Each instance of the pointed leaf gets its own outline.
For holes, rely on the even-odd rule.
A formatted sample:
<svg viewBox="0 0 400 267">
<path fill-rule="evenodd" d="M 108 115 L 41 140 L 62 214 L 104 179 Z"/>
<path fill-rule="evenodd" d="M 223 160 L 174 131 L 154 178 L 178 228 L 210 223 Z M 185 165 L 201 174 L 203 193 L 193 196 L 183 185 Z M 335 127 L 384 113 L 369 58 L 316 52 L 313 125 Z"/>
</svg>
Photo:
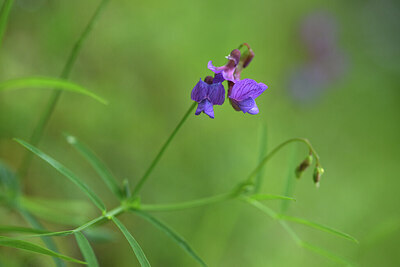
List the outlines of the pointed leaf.
<svg viewBox="0 0 400 267">
<path fill-rule="evenodd" d="M 279 219 L 283 220 L 290 221 L 305 225 L 313 228 L 316 229 L 330 233 L 346 239 L 352 241 L 358 244 L 358 240 L 350 235 L 322 224 L 316 223 L 305 219 L 283 215 L 279 215 Z"/>
<path fill-rule="evenodd" d="M 134 212 L 153 224 L 167 235 L 192 257 L 201 265 L 203 266 L 207 266 L 204 261 L 200 258 L 190 246 L 184 238 L 183 238 L 166 225 L 157 219 L 153 217 L 147 213 L 135 210 L 134 211 Z"/>
<path fill-rule="evenodd" d="M 98 267 L 99 265 L 97 259 L 93 250 L 90 244 L 84 235 L 80 232 L 77 232 L 74 234 L 79 247 L 89 267 Z"/>
<path fill-rule="evenodd" d="M 351 262 L 346 259 L 331 252 L 322 248 L 303 241 L 301 245 L 304 248 L 309 250 L 313 252 L 329 259 L 340 264 L 342 264 L 346 266 L 354 266 Z"/>
<path fill-rule="evenodd" d="M 106 100 L 98 96 L 92 92 L 83 87 L 79 85 L 66 80 L 56 78 L 42 77 L 24 77 L 26 78 L 21 78 L 4 81 L 0 83 L 0 91 L 26 88 L 30 87 L 41 88 L 45 88 L 61 90 L 69 91 L 85 95 L 90 97 L 94 99 L 103 104 L 109 104 Z"/>
<path fill-rule="evenodd" d="M 126 227 L 115 217 L 111 217 L 112 221 L 114 222 L 124 235 L 125 237 L 128 241 L 138 260 L 142 267 L 144 266 L 147 267 L 151 266 L 144 253 L 142 249 L 138 243 L 130 233 Z"/>
<path fill-rule="evenodd" d="M 81 142 L 75 137 L 71 135 L 65 134 L 66 140 L 70 144 L 83 155 L 84 158 L 89 161 L 89 162 L 105 183 L 114 194 L 120 199 L 122 199 L 122 194 L 120 189 L 117 183 L 115 178 L 111 172 L 100 159 L 96 156 L 94 152 L 87 147 L 86 145 Z"/>
<path fill-rule="evenodd" d="M 37 148 L 24 141 L 20 139 L 14 138 L 15 142 L 16 141 L 29 150 L 41 158 L 52 166 L 58 171 L 74 183 L 87 195 L 100 210 L 105 211 L 105 206 L 99 197 L 81 180 L 71 171 L 64 166 L 60 163 Z"/>
<path fill-rule="evenodd" d="M 9 247 L 25 250 L 32 252 L 60 258 L 69 261 L 82 264 L 86 264 L 85 262 L 69 257 L 45 248 L 30 242 L 25 241 L 11 238 L 5 237 L 0 236 L 0 246 L 4 246 Z"/>
</svg>

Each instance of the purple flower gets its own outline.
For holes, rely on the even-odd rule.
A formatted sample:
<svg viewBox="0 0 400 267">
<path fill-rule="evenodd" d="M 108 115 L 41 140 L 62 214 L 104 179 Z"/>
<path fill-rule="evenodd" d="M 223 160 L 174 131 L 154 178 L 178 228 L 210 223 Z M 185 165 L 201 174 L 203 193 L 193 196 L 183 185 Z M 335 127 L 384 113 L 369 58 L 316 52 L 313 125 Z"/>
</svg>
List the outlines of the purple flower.
<svg viewBox="0 0 400 267">
<path fill-rule="evenodd" d="M 210 118 L 214 118 L 214 114 L 213 105 L 223 105 L 225 98 L 225 93 L 224 86 L 221 84 L 224 80 L 221 74 L 216 74 L 213 80 L 212 76 L 207 76 L 204 81 L 200 80 L 195 86 L 192 91 L 191 96 L 191 100 L 198 102 L 198 106 L 195 115 L 199 115 L 202 111 L 210 117 Z"/>
<path fill-rule="evenodd" d="M 234 76 L 234 73 L 239 62 L 241 54 L 239 50 L 238 49 L 234 49 L 227 58 L 229 60 L 227 64 L 225 66 L 217 67 L 214 66 L 210 60 L 208 63 L 208 68 L 212 71 L 217 74 L 222 74 L 222 77 L 226 80 L 234 82 L 236 80 Z"/>
<path fill-rule="evenodd" d="M 234 84 L 230 83 L 230 88 L 228 92 L 228 96 L 232 105 L 236 111 L 240 111 L 240 109 L 244 113 L 248 113 L 253 115 L 258 114 L 259 110 L 254 100 L 263 93 L 268 87 L 268 86 L 262 83 L 258 83 L 251 79 L 242 79 L 244 80 L 236 81 Z"/>
</svg>

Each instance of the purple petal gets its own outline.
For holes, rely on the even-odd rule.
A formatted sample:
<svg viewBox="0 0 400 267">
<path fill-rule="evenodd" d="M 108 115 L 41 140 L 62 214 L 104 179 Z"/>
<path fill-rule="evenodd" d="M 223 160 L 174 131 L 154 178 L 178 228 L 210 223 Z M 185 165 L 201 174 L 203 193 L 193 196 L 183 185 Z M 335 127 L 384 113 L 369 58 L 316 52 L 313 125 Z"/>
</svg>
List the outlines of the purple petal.
<svg viewBox="0 0 400 267">
<path fill-rule="evenodd" d="M 249 114 L 255 115 L 259 113 L 259 110 L 255 102 L 253 108 L 248 111 Z"/>
<path fill-rule="evenodd" d="M 234 85 L 232 89 L 231 93 L 229 97 L 234 99 L 238 101 L 241 101 L 250 97 L 254 99 L 258 97 L 260 95 L 268 88 L 265 84 L 261 83 L 257 83 L 257 82 L 251 79 L 242 79 L 244 80 L 237 81 Z"/>
<path fill-rule="evenodd" d="M 200 81 L 196 84 L 191 93 L 191 99 L 199 103 L 204 99 L 207 97 L 208 91 L 208 84 L 204 82 L 200 79 Z"/>
<path fill-rule="evenodd" d="M 214 118 L 214 114 L 213 105 L 206 99 L 205 99 L 199 103 L 197 109 L 195 113 L 195 115 L 199 115 L 202 111 L 203 112 L 209 116 L 209 117 L 213 119 Z"/>
<path fill-rule="evenodd" d="M 208 98 L 213 105 L 221 105 L 224 103 L 225 97 L 225 93 L 224 86 L 221 84 L 223 83 L 217 83 L 209 85 L 209 89 Z"/>
<path fill-rule="evenodd" d="M 253 98 L 250 97 L 246 99 L 238 102 L 239 106 L 239 108 L 244 112 L 242 113 L 246 113 L 253 109 L 254 107 L 258 108 L 257 107 Z"/>
<path fill-rule="evenodd" d="M 225 80 L 222 74 L 220 73 L 216 74 L 215 75 L 213 81 L 213 83 L 221 83 Z"/>
<path fill-rule="evenodd" d="M 209 69 L 215 73 L 217 74 L 222 72 L 224 67 L 225 66 L 219 67 L 215 67 L 212 63 L 212 61 L 209 61 L 208 64 L 208 69 Z"/>
<path fill-rule="evenodd" d="M 227 65 L 219 67 L 215 67 L 212 63 L 212 61 L 209 61 L 208 64 L 208 68 L 216 74 L 222 73 L 224 79 L 232 82 L 236 81 L 233 74 L 234 74 L 236 67 L 234 60 L 230 60 Z"/>
</svg>

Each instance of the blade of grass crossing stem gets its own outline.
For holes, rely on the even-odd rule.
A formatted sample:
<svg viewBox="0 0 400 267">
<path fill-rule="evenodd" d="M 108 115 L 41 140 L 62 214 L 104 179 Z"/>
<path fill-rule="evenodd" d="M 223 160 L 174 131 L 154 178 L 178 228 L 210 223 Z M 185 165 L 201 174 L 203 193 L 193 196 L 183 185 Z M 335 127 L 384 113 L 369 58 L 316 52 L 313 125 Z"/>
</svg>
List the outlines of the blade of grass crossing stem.
<svg viewBox="0 0 400 267">
<path fill-rule="evenodd" d="M 36 218 L 36 217 L 32 215 L 29 211 L 27 211 L 21 207 L 18 207 L 17 209 L 24 219 L 31 225 L 35 228 L 38 229 L 47 231 L 46 230 L 42 225 Z M 51 237 L 41 237 L 41 238 L 44 243 L 46 247 L 53 251 L 58 253 L 58 249 L 55 243 Z M 53 261 L 54 261 L 57 267 L 65 267 L 65 263 L 60 259 L 56 257 L 53 257 Z"/>
<path fill-rule="evenodd" d="M 80 232 L 77 232 L 74 234 L 79 247 L 83 255 L 86 262 L 89 267 L 98 267 L 99 265 L 97 259 L 93 250 L 90 244 L 84 235 Z"/>
<path fill-rule="evenodd" d="M 24 77 L 26 78 L 21 78 L 4 81 L 0 83 L 0 91 L 9 90 L 13 90 L 32 87 L 35 88 L 47 88 L 55 90 L 60 90 L 69 91 L 77 93 L 88 96 L 98 101 L 103 104 L 108 104 L 108 102 L 104 99 L 85 88 L 77 84 L 61 79 L 45 77 Z"/>
<path fill-rule="evenodd" d="M 96 156 L 94 152 L 81 142 L 74 136 L 68 134 L 64 134 L 68 143 L 72 145 L 92 166 L 104 182 L 115 195 L 120 199 L 122 199 L 122 194 L 114 176 L 113 176 L 111 172 L 100 159 Z"/>
<path fill-rule="evenodd" d="M 350 235 L 342 232 L 340 231 L 324 225 L 306 220 L 301 218 L 282 215 L 278 217 L 280 218 L 278 219 L 294 222 L 296 223 L 305 225 L 315 229 L 319 230 L 338 236 L 354 242 L 358 244 L 358 240 Z"/>
<path fill-rule="evenodd" d="M 20 139 L 13 139 L 48 163 L 58 171 L 78 186 L 92 201 L 98 208 L 104 212 L 106 210 L 105 206 L 99 197 L 82 181 L 71 171 L 64 166 L 60 163 L 41 151 L 37 148 Z"/>
<path fill-rule="evenodd" d="M 266 124 L 262 124 L 261 126 L 260 133 L 260 148 L 259 161 L 260 163 L 265 156 L 266 156 L 267 150 L 268 139 L 267 132 L 267 128 Z M 262 180 L 264 175 L 264 168 L 265 170 L 264 166 L 257 174 L 256 178 L 255 179 L 254 192 L 258 193 L 260 189 L 262 184 Z"/>
<path fill-rule="evenodd" d="M 10 11 L 12 7 L 14 0 L 5 0 L 0 10 L 0 48 L 2 43 L 3 38 L 6 28 Z"/>
<path fill-rule="evenodd" d="M 82 264 L 86 264 L 85 262 L 72 258 L 45 248 L 30 242 L 25 241 L 11 238 L 5 237 L 0 236 L 0 246 L 12 247 L 13 248 L 29 251 L 35 253 L 37 253 L 54 257 L 57 257 L 64 260 Z"/>
<path fill-rule="evenodd" d="M 28 233 L 41 234 L 48 233 L 50 232 L 42 229 L 37 229 L 25 227 L 11 226 L 4 225 L 0 225 L 0 233 Z"/>
<path fill-rule="evenodd" d="M 202 266 L 207 266 L 205 262 L 201 259 L 184 239 L 170 228 L 163 223 L 157 219 L 146 213 L 139 211 L 134 211 L 134 212 L 148 221 L 154 225 L 154 226 L 162 231 L 174 241 L 193 258 Z"/>
<path fill-rule="evenodd" d="M 296 178 L 295 177 L 295 162 L 296 150 L 297 152 L 296 146 L 294 146 L 290 153 L 288 167 L 286 181 L 283 192 L 283 195 L 288 196 L 293 196 Z M 281 202 L 281 212 L 282 214 L 286 213 L 290 205 L 290 201 L 285 201 L 285 200 Z"/>
<path fill-rule="evenodd" d="M 137 258 L 139 262 L 142 267 L 147 267 L 151 266 L 144 253 L 142 249 L 138 243 L 130 233 L 126 227 L 115 217 L 114 216 L 110 218 L 112 219 L 112 220 L 117 226 L 123 234 L 128 241 Z"/>
</svg>

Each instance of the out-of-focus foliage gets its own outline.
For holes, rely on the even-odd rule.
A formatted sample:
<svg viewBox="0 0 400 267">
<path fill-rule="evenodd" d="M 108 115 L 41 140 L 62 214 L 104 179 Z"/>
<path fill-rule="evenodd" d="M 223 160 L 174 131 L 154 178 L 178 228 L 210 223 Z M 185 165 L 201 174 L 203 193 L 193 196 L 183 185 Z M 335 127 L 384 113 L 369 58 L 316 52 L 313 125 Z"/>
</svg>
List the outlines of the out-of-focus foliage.
<svg viewBox="0 0 400 267">
<path fill-rule="evenodd" d="M 289 205 L 286 216 L 307 218 L 349 232 L 360 241 L 359 245 L 300 226 L 293 227 L 302 239 L 316 243 L 362 266 L 398 266 L 400 262 L 398 252 L 400 232 L 398 163 L 400 159 L 399 124 L 400 104 L 399 5 L 395 0 L 341 1 L 208 1 L 111 1 L 84 46 L 69 79 L 110 101 L 107 107 L 89 98 L 67 93 L 62 96 L 39 147 L 83 178 L 105 203 L 118 204 L 91 166 L 64 140 L 63 131 L 73 134 L 95 151 L 120 181 L 127 179 L 131 185 L 136 183 L 191 103 L 189 93 L 198 80 L 212 73 L 205 67 L 210 59 L 217 65 L 225 64 L 223 56 L 243 42 L 250 43 L 256 56 L 241 78 L 251 77 L 270 86 L 256 101 L 261 113 L 255 116 L 235 112 L 228 103 L 216 107 L 214 121 L 205 116 L 190 117 L 178 134 L 143 188 L 142 198 L 148 203 L 174 202 L 208 196 L 229 190 L 256 166 L 259 158 L 261 124 L 268 124 L 268 150 L 286 139 L 297 136 L 308 137 L 318 151 L 326 171 L 317 190 L 312 186 L 312 169 L 305 172 L 300 181 L 294 181 L 292 190 L 297 201 Z M 237 200 L 189 210 L 156 214 L 181 234 L 210 266 L 336 266 L 332 262 L 298 247 L 278 224 Z M 27 76 L 57 77 L 66 61 L 68 53 L 100 1 L 15 0 L 0 50 L 0 81 Z M 0 160 L 13 170 L 17 169 L 25 152 L 12 138 L 28 139 L 37 123 L 51 92 L 47 90 L 0 91 Z M 39 158 L 34 158 L 27 178 L 21 185 L 28 209 L 34 207 L 35 199 L 69 199 L 74 203 L 88 200 L 77 188 Z M 153 266 L 194 266 L 193 260 L 161 232 L 156 230 L 144 220 L 126 213 L 119 219 L 130 229 L 135 229 L 135 237 Z M 295 159 L 300 161 L 307 151 L 295 145 L 281 153 L 266 166 L 261 192 L 285 196 L 286 177 L 294 177 Z M 131 266 L 137 263 L 123 236 L 102 232 L 87 234 L 101 266 Z M 45 266 L 53 264 L 51 259 L 0 247 L 0 264 L 7 266 Z M 24 226 L 21 217 L 4 205 L 0 205 L 0 224 Z M 81 258 L 74 237 L 57 240 L 60 250 L 74 258 Z M 63 218 L 45 219 L 52 210 L 62 210 L 62 203 L 48 203 L 41 218 L 47 228 L 59 230 L 56 224 Z M 0 191 L 12 192 L 17 185 L 6 169 L 1 168 Z M 83 206 L 81 215 L 64 224 L 76 226 L 96 216 L 95 208 Z M 271 207 L 278 211 L 281 204 L 277 199 Z M 111 224 L 105 229 L 116 231 Z"/>
</svg>

